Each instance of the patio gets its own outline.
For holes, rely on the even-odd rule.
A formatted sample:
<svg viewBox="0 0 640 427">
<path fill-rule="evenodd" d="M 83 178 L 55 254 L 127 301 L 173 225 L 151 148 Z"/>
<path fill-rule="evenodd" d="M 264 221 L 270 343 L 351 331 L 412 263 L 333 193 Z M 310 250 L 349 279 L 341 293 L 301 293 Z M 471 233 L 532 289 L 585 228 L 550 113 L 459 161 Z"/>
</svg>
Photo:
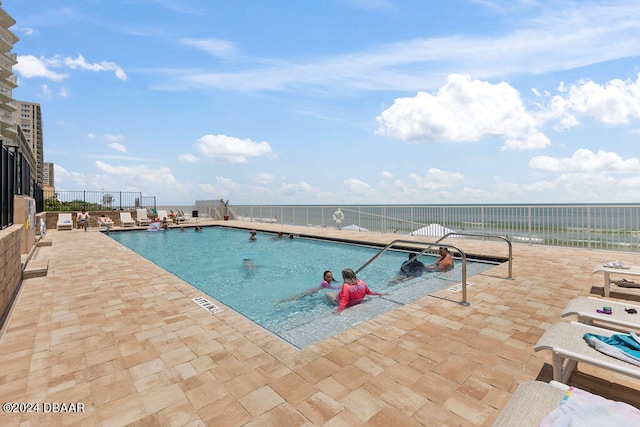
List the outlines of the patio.
<svg viewBox="0 0 640 427">
<path fill-rule="evenodd" d="M 468 279 L 475 283 L 468 290 L 469 307 L 458 304 L 461 295 L 445 289 L 305 349 L 296 349 L 229 309 L 213 315 L 191 300 L 202 293 L 96 230 L 48 231 L 50 241 L 48 276 L 26 279 L 0 338 L 0 396 L 3 402 L 41 403 L 39 413 L 0 413 L 2 425 L 176 425 L 181 426 L 228 425 L 416 426 L 421 425 L 490 426 L 521 382 L 552 379 L 549 352 L 533 353 L 534 344 L 549 325 L 562 321 L 559 314 L 571 298 L 586 295 L 602 295 L 603 275 L 590 274 L 595 264 L 620 259 L 631 265 L 640 265 L 640 254 L 515 244 L 512 281 L 505 263 Z M 640 406 L 640 381 L 580 364 L 569 383 L 612 399 Z M 425 242 L 425 237 L 259 223 L 199 221 L 200 225 L 248 226 L 261 232 L 274 231 L 385 244 L 399 237 Z M 456 239 L 450 242 L 468 252 L 507 256 L 504 242 Z M 84 412 L 64 413 L 42 412 L 42 403 L 83 403 Z"/>
</svg>

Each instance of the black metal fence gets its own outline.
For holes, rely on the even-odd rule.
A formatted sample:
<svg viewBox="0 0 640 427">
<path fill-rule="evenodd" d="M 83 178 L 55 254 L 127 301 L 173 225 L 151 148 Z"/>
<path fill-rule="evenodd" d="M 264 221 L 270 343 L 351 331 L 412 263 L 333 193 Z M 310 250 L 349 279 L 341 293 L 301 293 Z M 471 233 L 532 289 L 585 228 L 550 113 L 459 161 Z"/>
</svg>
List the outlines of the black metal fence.
<svg viewBox="0 0 640 427">
<path fill-rule="evenodd" d="M 14 196 L 17 195 L 34 196 L 35 187 L 32 188 L 31 171 L 31 167 L 24 153 L 17 147 L 5 145 L 0 138 L 0 230 L 13 224 Z M 33 183 L 35 186 L 35 179 Z"/>
<path fill-rule="evenodd" d="M 89 211 L 116 210 L 127 210 L 139 208 L 147 208 L 156 209 L 156 196 L 145 196 L 140 192 L 104 191 L 49 191 L 45 190 L 43 193 L 43 199 L 44 211 L 77 211 L 83 209 Z"/>
</svg>

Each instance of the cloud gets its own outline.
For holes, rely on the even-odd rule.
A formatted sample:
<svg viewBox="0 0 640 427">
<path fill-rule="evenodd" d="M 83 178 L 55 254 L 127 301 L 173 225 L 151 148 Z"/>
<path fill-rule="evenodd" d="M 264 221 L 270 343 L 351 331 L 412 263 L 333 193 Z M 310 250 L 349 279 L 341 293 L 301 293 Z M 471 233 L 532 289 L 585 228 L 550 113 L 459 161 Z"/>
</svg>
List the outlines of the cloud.
<svg viewBox="0 0 640 427">
<path fill-rule="evenodd" d="M 18 72 L 21 77 L 28 79 L 37 77 L 41 77 L 60 82 L 69 76 L 67 74 L 63 74 L 50 70 L 46 64 L 41 60 L 31 55 L 19 56 L 17 58 L 18 63 L 13 66 L 13 70 Z"/>
<path fill-rule="evenodd" d="M 177 157 L 178 160 L 190 163 L 195 163 L 198 159 L 199 158 L 194 155 L 189 153 L 185 154 L 182 154 Z"/>
<path fill-rule="evenodd" d="M 607 124 L 620 124 L 627 123 L 631 117 L 636 118 L 640 117 L 640 73 L 636 81 L 616 79 L 611 80 L 602 85 L 590 80 L 584 80 L 576 84 L 567 86 L 562 82 L 557 89 L 562 95 L 555 95 L 549 103 L 548 110 L 550 114 L 558 119 L 560 123 L 558 127 L 564 129 L 577 125 L 579 121 L 576 116 L 587 116 Z"/>
<path fill-rule="evenodd" d="M 214 135 L 208 134 L 198 139 L 194 147 L 203 155 L 218 161 L 229 163 L 247 163 L 247 157 L 256 157 L 272 155 L 272 150 L 269 144 L 265 141 L 257 143 L 249 139 L 241 139 L 224 135 Z"/>
<path fill-rule="evenodd" d="M 365 50 L 330 56 L 320 56 L 310 59 L 308 54 L 301 60 L 278 61 L 256 58 L 253 69 L 245 67 L 237 71 L 213 72 L 208 70 L 184 74 L 181 81 L 168 82 L 163 86 L 174 90 L 178 86 L 184 89 L 214 88 L 239 91 L 282 90 L 295 90 L 299 93 L 303 90 L 398 90 L 413 92 L 439 87 L 452 70 L 484 79 L 499 79 L 512 75 L 533 75 L 578 68 L 617 59 L 635 57 L 640 49 L 640 40 L 637 36 L 637 17 L 640 12 L 640 5 L 629 1 L 622 4 L 567 1 L 548 6 L 540 1 L 525 14 L 510 14 L 508 26 L 514 30 L 492 32 L 493 35 L 469 33 L 447 37 L 418 38 L 373 46 Z M 349 4 L 363 6 L 365 1 L 355 0 Z M 388 3 L 381 1 L 373 3 L 379 5 Z"/>
<path fill-rule="evenodd" d="M 570 158 L 557 158 L 549 156 L 537 156 L 532 158 L 529 163 L 530 168 L 553 172 L 574 173 L 615 172 L 629 172 L 640 173 L 640 160 L 637 158 L 622 159 L 617 153 L 600 150 L 596 153 L 586 149 L 577 149 Z"/>
<path fill-rule="evenodd" d="M 527 138 L 538 132 L 536 118 L 526 110 L 518 91 L 506 83 L 492 84 L 472 79 L 468 76 L 453 74 L 448 77 L 447 83 L 434 95 L 422 91 L 412 98 L 397 98 L 393 105 L 376 118 L 380 126 L 377 133 L 409 142 L 433 142 L 440 141 L 463 142 L 473 142 L 488 137 L 511 138 Z"/>
<path fill-rule="evenodd" d="M 97 63 L 88 63 L 82 55 L 78 54 L 77 58 L 65 57 L 58 55 L 51 58 L 37 58 L 31 55 L 17 56 L 18 63 L 12 68 L 16 71 L 23 77 L 28 79 L 39 77 L 48 79 L 59 82 L 68 77 L 68 74 L 59 73 L 51 70 L 65 68 L 75 70 L 79 69 L 97 72 L 104 71 L 113 71 L 118 79 L 123 80 L 127 80 L 127 76 L 123 69 L 113 62 L 102 61 Z"/>
<path fill-rule="evenodd" d="M 393 177 L 394 176 L 393 173 L 386 171 L 382 171 L 380 174 L 380 176 L 384 179 L 389 179 Z"/>
<path fill-rule="evenodd" d="M 506 139 L 505 144 L 501 148 L 501 150 L 531 150 L 543 148 L 551 144 L 551 142 L 547 136 L 539 132 L 526 136 L 524 139 Z"/>
<path fill-rule="evenodd" d="M 115 142 L 123 141 L 126 138 L 122 135 L 110 134 L 105 134 L 104 136 L 105 140 Z"/>
<path fill-rule="evenodd" d="M 88 63 L 82 55 L 78 54 L 77 58 L 73 59 L 74 58 L 67 57 L 61 60 L 66 66 L 72 69 L 79 69 L 97 72 L 106 71 L 113 71 L 118 79 L 125 81 L 127 80 L 127 76 L 123 69 L 114 62 L 102 61 L 95 63 Z M 56 57 L 53 61 L 60 59 Z"/>
<path fill-rule="evenodd" d="M 111 176 L 117 176 L 119 182 L 126 182 L 130 183 L 135 182 L 140 188 L 153 183 L 152 189 L 156 187 L 159 182 L 165 185 L 175 184 L 177 182 L 170 169 L 165 167 L 155 167 L 151 168 L 143 165 L 135 166 L 114 166 L 102 161 L 96 161 L 94 164 L 98 171 Z M 126 188 L 130 187 L 129 183 Z"/>
<path fill-rule="evenodd" d="M 265 173 L 259 173 L 261 174 L 257 174 L 249 175 L 249 179 L 254 182 L 260 185 L 266 185 L 270 184 L 274 182 L 275 178 L 273 174 Z"/>
<path fill-rule="evenodd" d="M 452 188 L 464 181 L 464 175 L 458 172 L 449 172 L 434 168 L 430 168 L 427 172 L 427 176 L 422 177 L 414 173 L 410 174 L 409 176 L 416 184 L 420 189 L 438 190 L 448 188 Z"/>
<path fill-rule="evenodd" d="M 184 45 L 189 46 L 203 51 L 215 57 L 225 57 L 236 54 L 236 48 L 234 43 L 224 40 L 209 38 L 204 39 L 184 38 L 179 41 Z"/>
<path fill-rule="evenodd" d="M 125 148 L 122 144 L 115 142 L 111 142 L 113 143 L 109 143 L 108 146 L 109 147 L 123 153 L 126 153 L 127 151 L 126 146 Z"/>
</svg>

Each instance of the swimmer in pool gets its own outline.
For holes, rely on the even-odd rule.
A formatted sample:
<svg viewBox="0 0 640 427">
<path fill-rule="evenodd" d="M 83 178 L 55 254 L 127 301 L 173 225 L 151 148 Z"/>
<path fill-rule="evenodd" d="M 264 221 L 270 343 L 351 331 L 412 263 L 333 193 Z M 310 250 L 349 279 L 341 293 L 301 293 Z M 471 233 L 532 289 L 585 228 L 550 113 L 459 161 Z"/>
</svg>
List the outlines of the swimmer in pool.
<svg viewBox="0 0 640 427">
<path fill-rule="evenodd" d="M 388 282 L 389 285 L 393 285 L 402 282 L 418 277 L 422 276 L 425 270 L 425 265 L 416 258 L 418 254 L 414 252 L 410 252 L 408 256 L 408 260 L 404 262 L 401 266 L 399 275 L 394 278 Z"/>
<path fill-rule="evenodd" d="M 339 314 L 346 308 L 361 303 L 364 299 L 366 295 L 373 295 L 378 296 L 389 295 L 386 293 L 379 293 L 371 291 L 366 283 L 360 279 L 358 279 L 355 273 L 350 269 L 344 269 L 342 273 L 344 281 L 340 292 L 336 294 L 332 293 L 326 293 L 325 296 L 333 303 L 337 303 L 338 307 L 334 314 Z"/>
<path fill-rule="evenodd" d="M 444 247 L 440 247 L 439 250 L 440 258 L 436 262 L 425 267 L 425 271 L 447 271 L 453 269 L 454 265 L 450 252 Z"/>
<path fill-rule="evenodd" d="M 338 286 L 335 287 L 330 284 L 333 282 L 337 283 L 338 282 L 334 279 L 331 271 L 328 270 L 323 273 L 323 280 L 318 287 L 311 288 L 304 292 L 285 299 L 279 300 L 278 303 L 295 300 L 302 298 L 306 296 L 314 294 L 318 292 L 323 289 L 332 289 L 336 290 L 342 288 Z"/>
</svg>

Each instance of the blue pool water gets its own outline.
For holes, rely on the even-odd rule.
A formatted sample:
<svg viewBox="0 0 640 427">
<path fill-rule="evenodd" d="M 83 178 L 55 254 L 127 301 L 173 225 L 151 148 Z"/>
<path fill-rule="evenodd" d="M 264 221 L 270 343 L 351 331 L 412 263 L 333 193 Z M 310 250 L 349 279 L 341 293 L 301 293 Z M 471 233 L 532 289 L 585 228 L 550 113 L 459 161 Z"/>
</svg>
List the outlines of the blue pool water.
<svg viewBox="0 0 640 427">
<path fill-rule="evenodd" d="M 373 291 L 390 293 L 384 297 L 369 297 L 361 304 L 347 309 L 339 316 L 332 314 L 336 307 L 327 303 L 323 291 L 294 300 L 282 301 L 320 284 L 324 270 L 331 270 L 338 281 L 334 286 L 341 286 L 341 271 L 345 268 L 357 269 L 379 252 L 379 248 L 331 242 L 305 238 L 277 238 L 274 234 L 258 233 L 257 241 L 250 241 L 248 231 L 227 228 L 204 227 L 202 232 L 196 233 L 192 229 L 182 232 L 176 229 L 153 233 L 142 231 L 112 232 L 111 237 L 229 307 L 299 348 L 305 347 L 400 306 L 461 281 L 461 270 L 458 260 L 453 271 L 428 273 L 421 277 L 395 285 L 388 285 L 389 280 L 397 275 L 399 267 L 407 258 L 407 252 L 387 251 L 361 272 L 358 277 L 365 281 Z M 491 268 L 489 263 L 467 262 L 467 273 L 469 277 Z M 434 262 L 435 258 L 425 255 L 419 259 L 426 265 Z M 451 299 L 460 300 L 461 294 L 452 293 Z"/>
</svg>

